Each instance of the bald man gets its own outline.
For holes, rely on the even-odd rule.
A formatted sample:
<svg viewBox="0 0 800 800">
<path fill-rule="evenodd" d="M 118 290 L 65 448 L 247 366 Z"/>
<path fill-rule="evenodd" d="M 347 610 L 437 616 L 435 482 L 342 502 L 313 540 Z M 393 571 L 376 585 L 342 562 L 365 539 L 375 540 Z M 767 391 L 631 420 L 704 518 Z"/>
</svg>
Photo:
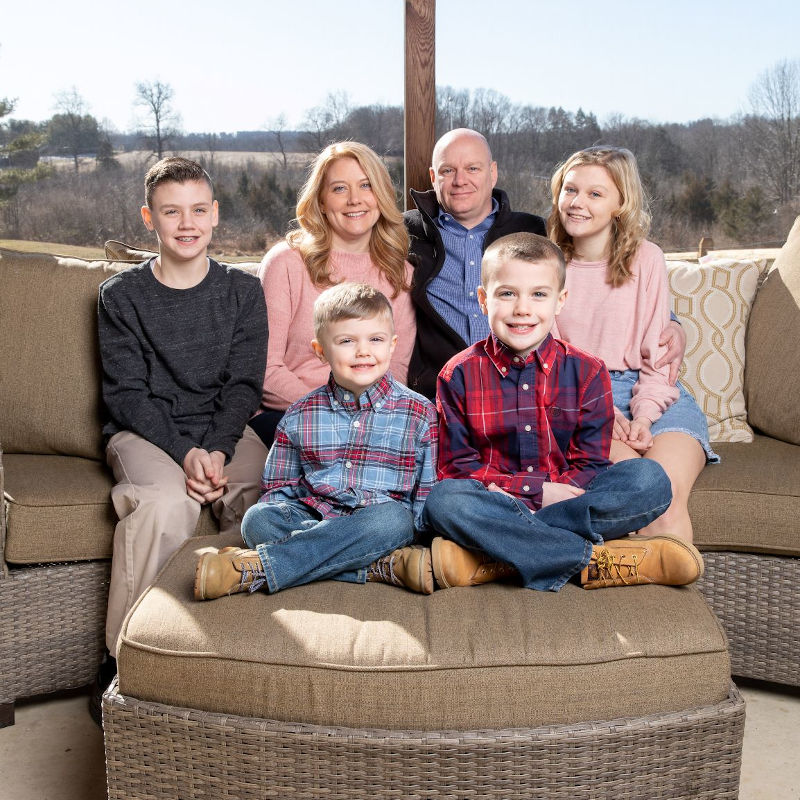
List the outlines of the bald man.
<svg viewBox="0 0 800 800">
<path fill-rule="evenodd" d="M 544 219 L 533 214 L 512 211 L 506 193 L 496 188 L 497 166 L 485 137 L 473 130 L 463 128 L 448 132 L 435 144 L 430 171 L 432 189 L 424 192 L 410 190 L 417 209 L 405 213 L 405 222 L 410 235 L 410 261 L 415 268 L 412 296 L 417 310 L 417 338 L 409 367 L 408 386 L 431 398 L 435 397 L 437 373 L 450 357 L 489 335 L 487 319 L 481 312 L 477 299 L 482 253 L 490 243 L 507 234 L 523 231 L 546 235 Z"/>
<path fill-rule="evenodd" d="M 477 295 L 482 255 L 487 246 L 504 235 L 523 231 L 546 235 L 545 221 L 540 217 L 529 213 L 512 211 L 506 193 L 496 188 L 497 166 L 485 137 L 475 130 L 460 128 L 446 133 L 435 145 L 429 172 L 433 189 L 423 192 L 410 190 L 417 209 L 405 212 L 404 218 L 410 237 L 409 260 L 415 267 L 412 295 L 417 315 L 417 337 L 408 372 L 408 386 L 434 399 L 438 372 L 452 356 L 489 335 L 488 322 L 478 306 Z M 671 384 L 676 382 L 686 343 L 685 334 L 674 316 L 664 330 L 660 341 L 668 349 L 655 366 L 669 364 Z"/>
</svg>

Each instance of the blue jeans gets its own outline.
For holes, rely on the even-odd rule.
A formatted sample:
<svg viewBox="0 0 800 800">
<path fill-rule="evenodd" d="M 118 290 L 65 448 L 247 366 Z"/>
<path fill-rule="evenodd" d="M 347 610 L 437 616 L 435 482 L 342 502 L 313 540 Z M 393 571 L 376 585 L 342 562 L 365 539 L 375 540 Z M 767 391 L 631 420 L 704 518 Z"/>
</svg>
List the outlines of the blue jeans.
<svg viewBox="0 0 800 800">
<path fill-rule="evenodd" d="M 258 503 L 247 510 L 242 521 L 242 536 L 248 546 L 257 551 L 264 567 L 268 591 L 273 592 L 318 580 L 333 579 L 361 583 L 366 581 L 368 565 L 395 549 L 411 543 L 414 535 L 412 512 L 399 502 L 389 501 L 360 508 L 350 515 L 321 519 L 319 513 L 297 500 L 270 503 Z"/>
<path fill-rule="evenodd" d="M 436 485 L 427 499 L 424 511 L 426 522 L 438 532 L 466 548 L 485 552 L 495 560 L 512 564 L 522 576 L 523 585 L 532 589 L 556 591 L 589 563 L 593 546 L 607 539 L 619 538 L 650 523 L 664 512 L 672 501 L 670 481 L 660 464 L 648 459 L 636 459 L 617 463 L 597 475 L 580 496 L 547 506 L 533 513 L 521 500 L 502 493 L 489 491 L 478 481 L 467 479 L 448 479 Z"/>
</svg>

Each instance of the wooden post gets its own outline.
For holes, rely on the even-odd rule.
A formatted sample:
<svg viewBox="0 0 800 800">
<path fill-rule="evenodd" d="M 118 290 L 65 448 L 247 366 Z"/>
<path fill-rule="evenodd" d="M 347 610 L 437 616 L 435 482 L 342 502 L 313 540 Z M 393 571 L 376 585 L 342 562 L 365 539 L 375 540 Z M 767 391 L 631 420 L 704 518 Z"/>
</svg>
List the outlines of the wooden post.
<svg viewBox="0 0 800 800">
<path fill-rule="evenodd" d="M 435 0 L 405 0 L 405 99 L 404 122 L 404 193 L 406 209 L 415 207 L 409 193 L 409 189 L 425 190 L 430 188 L 429 168 L 435 139 L 436 99 L 435 84 Z"/>
</svg>

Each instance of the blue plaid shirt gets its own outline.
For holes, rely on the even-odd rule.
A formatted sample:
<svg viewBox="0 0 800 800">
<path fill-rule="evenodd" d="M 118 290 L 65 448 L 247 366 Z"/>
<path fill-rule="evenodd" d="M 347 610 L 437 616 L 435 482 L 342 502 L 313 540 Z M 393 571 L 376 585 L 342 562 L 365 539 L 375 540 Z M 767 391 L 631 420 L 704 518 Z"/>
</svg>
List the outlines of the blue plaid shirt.
<svg viewBox="0 0 800 800">
<path fill-rule="evenodd" d="M 478 303 L 476 289 L 480 285 L 481 265 L 485 237 L 493 224 L 500 204 L 492 197 L 492 211 L 480 224 L 469 230 L 456 221 L 451 215 L 441 209 L 436 219 L 445 250 L 445 259 L 439 274 L 433 278 L 427 288 L 427 294 L 432 305 L 450 327 L 469 345 L 485 339 L 490 333 L 487 318 L 481 311 Z"/>
<path fill-rule="evenodd" d="M 292 404 L 278 426 L 274 443 L 269 453 L 262 478 L 263 502 L 299 501 L 315 509 L 325 518 L 350 514 L 364 506 L 395 500 L 412 511 L 417 529 L 423 529 L 422 511 L 425 500 L 436 480 L 437 436 L 437 417 L 433 403 L 393 379 L 388 373 L 357 398 L 330 379 L 328 383 Z"/>
</svg>

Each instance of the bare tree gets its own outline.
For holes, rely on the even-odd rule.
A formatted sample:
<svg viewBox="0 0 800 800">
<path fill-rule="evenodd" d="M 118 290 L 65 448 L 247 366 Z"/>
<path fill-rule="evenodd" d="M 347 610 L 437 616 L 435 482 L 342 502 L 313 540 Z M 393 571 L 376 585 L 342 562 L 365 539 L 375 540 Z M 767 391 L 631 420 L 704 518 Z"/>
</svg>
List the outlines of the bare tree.
<svg viewBox="0 0 800 800">
<path fill-rule="evenodd" d="M 748 133 L 749 147 L 759 176 L 779 203 L 790 203 L 800 191 L 800 59 L 780 61 L 760 75 L 750 89 L 749 97 L 753 113 L 744 120 Z"/>
<path fill-rule="evenodd" d="M 51 145 L 69 154 L 73 159 L 75 172 L 79 171 L 79 155 L 88 151 L 96 151 L 100 141 L 100 133 L 97 121 L 88 111 L 88 107 L 84 99 L 74 86 L 69 89 L 55 93 L 55 109 L 59 112 L 49 121 L 48 134 Z"/>
<path fill-rule="evenodd" d="M 345 122 L 351 110 L 349 95 L 344 91 L 340 90 L 335 92 L 328 92 L 324 105 L 314 107 L 307 112 L 304 121 L 307 128 L 306 137 L 308 144 L 309 150 L 318 151 L 322 149 L 330 143 L 345 137 Z"/>
<path fill-rule="evenodd" d="M 170 84 L 157 80 L 136 83 L 135 105 L 144 107 L 149 116 L 149 124 L 144 128 L 149 142 L 160 161 L 171 137 L 177 134 L 180 122 L 179 116 L 173 109 L 172 102 L 174 93 Z"/>
<path fill-rule="evenodd" d="M 287 123 L 286 115 L 282 113 L 270 122 L 270 134 L 273 138 L 280 154 L 283 170 L 285 171 L 288 166 L 288 160 L 284 135 Z"/>
</svg>

